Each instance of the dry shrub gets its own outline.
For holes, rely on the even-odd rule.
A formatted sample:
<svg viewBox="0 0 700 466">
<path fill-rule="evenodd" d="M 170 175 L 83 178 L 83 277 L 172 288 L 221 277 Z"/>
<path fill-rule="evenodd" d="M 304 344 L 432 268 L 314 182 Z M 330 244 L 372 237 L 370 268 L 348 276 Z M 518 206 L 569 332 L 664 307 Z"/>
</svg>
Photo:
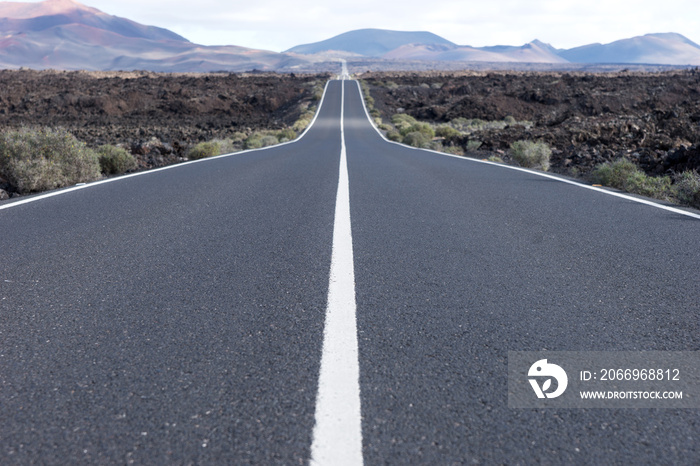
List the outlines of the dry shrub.
<svg viewBox="0 0 700 466">
<path fill-rule="evenodd" d="M 100 165 L 97 154 L 65 130 L 48 128 L 32 129 L 24 128 L 19 130 L 8 131 L 0 134 L 0 174 L 19 193 L 38 192 L 96 180 L 100 177 Z"/>
</svg>

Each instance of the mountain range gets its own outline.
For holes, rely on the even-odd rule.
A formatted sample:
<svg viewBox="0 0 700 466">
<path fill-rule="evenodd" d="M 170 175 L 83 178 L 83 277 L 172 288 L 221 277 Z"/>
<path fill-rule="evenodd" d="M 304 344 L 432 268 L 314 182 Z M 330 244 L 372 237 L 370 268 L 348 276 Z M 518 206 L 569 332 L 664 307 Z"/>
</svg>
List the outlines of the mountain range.
<svg viewBox="0 0 700 466">
<path fill-rule="evenodd" d="M 650 34 L 605 44 L 594 44 L 568 49 L 558 49 L 537 39 L 522 46 L 503 46 L 475 47 L 458 45 L 429 32 L 402 32 L 373 29 L 363 29 L 345 33 L 320 42 L 294 47 L 286 52 L 311 55 L 315 54 L 357 56 L 396 60 L 413 60 L 504 63 L 503 62 L 560 64 L 566 63 L 611 64 L 700 65 L 700 46 L 679 34 L 672 33 Z"/>
<path fill-rule="evenodd" d="M 200 46 L 168 30 L 151 26 L 145 26 L 127 19 L 113 16 L 71 0 L 47 0 L 37 3 L 0 2 L 0 68 L 11 68 L 27 67 L 36 69 L 93 70 L 143 70 L 175 72 L 224 70 L 241 71 L 256 69 L 276 69 L 308 61 L 290 55 L 235 46 Z"/>
<path fill-rule="evenodd" d="M 608 44 L 594 44 L 568 49 L 559 49 L 537 40 L 521 46 L 472 47 L 456 44 L 433 33 L 364 29 L 347 32 L 319 42 L 296 46 L 282 53 L 234 46 L 205 46 L 192 43 L 185 38 L 166 29 L 143 25 L 127 19 L 110 15 L 72 0 L 48 0 L 36 3 L 0 2 L 0 69 L 25 67 L 37 69 L 131 70 L 135 69 L 168 72 L 273 70 L 290 71 L 312 68 L 319 63 L 339 58 L 385 60 L 392 63 L 424 61 L 434 63 L 461 62 L 549 64 L 553 66 L 575 63 L 592 64 L 646 64 L 700 66 L 700 46 L 681 35 L 673 33 L 653 34 L 621 40 Z"/>
</svg>

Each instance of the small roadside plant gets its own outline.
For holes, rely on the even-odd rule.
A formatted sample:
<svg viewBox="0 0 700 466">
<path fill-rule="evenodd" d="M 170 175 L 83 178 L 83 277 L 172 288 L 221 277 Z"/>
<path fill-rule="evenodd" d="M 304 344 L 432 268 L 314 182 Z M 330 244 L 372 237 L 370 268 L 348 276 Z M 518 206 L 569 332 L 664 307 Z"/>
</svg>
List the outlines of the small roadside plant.
<svg viewBox="0 0 700 466">
<path fill-rule="evenodd" d="M 244 148 L 248 150 L 251 149 L 257 149 L 263 147 L 262 142 L 262 135 L 258 133 L 254 133 L 248 137 L 244 142 Z"/>
<path fill-rule="evenodd" d="M 235 144 L 239 144 L 244 142 L 247 137 L 247 135 L 243 132 L 238 131 L 240 132 L 235 132 L 231 137 L 230 139 L 231 143 Z"/>
<path fill-rule="evenodd" d="M 422 133 L 427 139 L 432 140 L 435 136 L 435 132 L 429 123 L 425 123 L 417 122 L 400 130 L 400 133 L 405 136 L 411 133 L 416 132 Z"/>
<path fill-rule="evenodd" d="M 375 105 L 375 99 L 371 96 L 369 84 L 364 80 L 360 80 L 360 85 L 365 103 L 365 105 L 369 111 L 373 110 Z"/>
<path fill-rule="evenodd" d="M 316 106 L 312 106 L 304 109 L 302 109 L 302 113 L 292 126 L 291 129 L 296 133 L 300 133 L 304 131 L 314 118 L 316 110 Z"/>
<path fill-rule="evenodd" d="M 98 155 L 101 172 L 106 175 L 118 175 L 137 168 L 137 163 L 136 159 L 133 155 L 123 148 L 110 145 L 104 145 L 99 147 L 96 151 Z"/>
<path fill-rule="evenodd" d="M 314 81 L 311 83 L 312 87 L 312 99 L 316 101 L 318 101 L 322 99 L 325 86 L 325 82 Z"/>
<path fill-rule="evenodd" d="M 655 177 L 649 176 L 640 170 L 637 170 L 629 175 L 624 185 L 624 189 L 628 192 L 663 200 L 672 200 L 673 196 L 672 185 L 672 180 L 670 176 Z"/>
<path fill-rule="evenodd" d="M 597 166 L 591 174 L 591 178 L 594 183 L 618 189 L 624 189 L 628 177 L 639 170 L 633 162 L 627 159 L 621 158 L 611 162 L 606 162 Z"/>
<path fill-rule="evenodd" d="M 401 134 L 397 131 L 391 130 L 389 130 L 386 135 L 387 137 L 390 141 L 401 142 L 402 138 Z"/>
<path fill-rule="evenodd" d="M 265 135 L 260 139 L 262 147 L 266 147 L 278 144 L 279 143 L 279 139 L 275 135 L 271 135 L 267 134 L 269 135 Z"/>
<path fill-rule="evenodd" d="M 365 98 L 369 96 L 370 96 L 370 90 L 369 83 L 368 83 L 364 80 L 360 80 L 360 85 L 363 95 Z"/>
<path fill-rule="evenodd" d="M 689 170 L 674 176 L 675 185 L 674 185 L 677 197 L 680 202 L 696 208 L 700 208 L 700 174 L 696 171 Z"/>
<path fill-rule="evenodd" d="M 25 129 L 7 131 L 0 134 L 0 175 L 18 192 L 23 194 L 59 188 L 83 182 L 93 181 L 99 178 L 101 171 L 97 154 L 65 130 L 48 128 L 34 129 Z"/>
<path fill-rule="evenodd" d="M 550 166 L 551 149 L 546 143 L 520 140 L 511 144 L 511 156 L 520 166 L 528 168 L 539 168 L 546 172 Z"/>
<path fill-rule="evenodd" d="M 621 158 L 612 162 L 608 162 L 598 165 L 592 173 L 591 178 L 594 183 L 626 191 L 632 193 L 663 200 L 672 200 L 676 197 L 680 197 L 678 194 L 679 189 L 677 180 L 676 186 L 673 186 L 671 177 L 667 176 L 657 177 L 648 176 L 630 160 Z"/>
<path fill-rule="evenodd" d="M 402 132 L 404 129 L 409 127 L 414 124 L 418 123 L 417 120 L 409 115 L 400 113 L 401 114 L 396 114 L 392 116 L 391 120 L 393 124 L 394 124 L 398 131 Z"/>
<path fill-rule="evenodd" d="M 283 139 L 287 133 L 266 131 L 264 132 L 255 132 L 248 137 L 244 142 L 244 149 L 257 149 L 274 145 L 278 144 Z"/>
<path fill-rule="evenodd" d="M 292 125 L 292 129 L 296 132 L 303 132 L 306 128 L 311 122 L 312 120 L 312 116 L 311 118 L 301 117 Z"/>
<path fill-rule="evenodd" d="M 196 160 L 214 156 L 221 154 L 221 148 L 219 143 L 214 141 L 210 141 L 208 142 L 203 142 L 199 143 L 193 147 L 188 151 L 188 159 L 192 160 Z"/>
<path fill-rule="evenodd" d="M 215 155 L 228 154 L 239 151 L 242 141 L 236 132 L 232 138 L 220 139 L 218 138 L 211 141 L 219 146 L 219 153 Z M 242 137 L 245 138 L 245 136 Z"/>
<path fill-rule="evenodd" d="M 431 141 L 423 132 L 418 131 L 414 131 L 409 133 L 404 136 L 402 142 L 408 145 L 419 148 L 427 148 Z"/>
<path fill-rule="evenodd" d="M 286 128 L 277 132 L 276 136 L 279 142 L 285 142 L 290 141 L 296 139 L 297 135 L 295 131 L 290 128 Z"/>
<path fill-rule="evenodd" d="M 435 136 L 440 137 L 447 139 L 459 137 L 462 136 L 460 132 L 452 127 L 447 125 L 441 125 L 435 131 Z"/>
</svg>

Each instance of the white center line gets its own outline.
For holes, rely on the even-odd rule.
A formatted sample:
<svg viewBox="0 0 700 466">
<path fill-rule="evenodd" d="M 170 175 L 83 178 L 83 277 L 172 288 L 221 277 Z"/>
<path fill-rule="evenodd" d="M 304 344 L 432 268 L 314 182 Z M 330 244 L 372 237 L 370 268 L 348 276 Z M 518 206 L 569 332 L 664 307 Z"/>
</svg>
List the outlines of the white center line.
<svg viewBox="0 0 700 466">
<path fill-rule="evenodd" d="M 362 448 L 361 413 L 355 291 L 349 196 L 349 183 L 344 133 L 344 82 L 341 80 L 341 152 L 338 189 L 337 193 L 328 298 L 318 392 L 316 402 L 315 425 L 311 450 L 311 465 L 363 465 Z"/>
</svg>

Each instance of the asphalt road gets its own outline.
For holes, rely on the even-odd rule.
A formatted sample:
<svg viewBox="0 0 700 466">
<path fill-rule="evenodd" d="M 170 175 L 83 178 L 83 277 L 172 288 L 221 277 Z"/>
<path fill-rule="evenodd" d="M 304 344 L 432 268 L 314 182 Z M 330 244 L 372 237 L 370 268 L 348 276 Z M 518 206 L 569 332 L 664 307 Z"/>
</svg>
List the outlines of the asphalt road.
<svg viewBox="0 0 700 466">
<path fill-rule="evenodd" d="M 354 267 L 364 464 L 698 464 L 700 460 L 700 410 L 660 409 L 514 409 L 507 407 L 507 351 L 659 350 L 700 351 L 700 220 L 523 172 L 404 147 L 384 141 L 367 121 L 355 81 L 332 81 L 314 126 L 296 143 L 191 164 L 77 190 L 0 211 L 0 464 L 305 464 L 310 458 L 329 280 L 340 155 L 341 86 L 345 85 L 344 115 Z"/>
</svg>

